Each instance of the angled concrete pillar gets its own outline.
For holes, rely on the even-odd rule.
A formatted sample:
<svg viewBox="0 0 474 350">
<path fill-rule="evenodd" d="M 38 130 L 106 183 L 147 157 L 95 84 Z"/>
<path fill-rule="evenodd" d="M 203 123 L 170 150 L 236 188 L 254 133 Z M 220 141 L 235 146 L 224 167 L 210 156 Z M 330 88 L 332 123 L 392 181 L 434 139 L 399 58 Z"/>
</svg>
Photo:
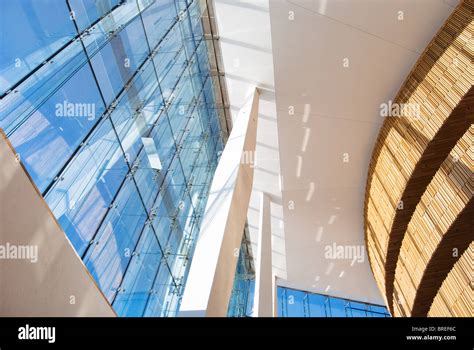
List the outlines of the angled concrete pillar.
<svg viewBox="0 0 474 350">
<path fill-rule="evenodd" d="M 214 316 L 226 316 L 234 279 L 238 255 L 245 224 L 253 181 L 253 162 L 248 160 L 254 159 L 258 114 L 259 94 L 256 88 L 245 105 L 240 111 L 235 121 L 232 131 L 222 154 L 213 179 L 197 243 L 180 308 L 179 316 L 191 316 L 195 317 Z"/>
<path fill-rule="evenodd" d="M 267 194 L 261 193 L 260 213 L 258 239 L 256 267 L 253 315 L 255 317 L 274 317 L 274 278 L 272 269 L 271 216 L 270 198 Z"/>
<path fill-rule="evenodd" d="M 2 130 L 0 130 L 0 316 L 29 317 L 99 316 L 114 317 L 116 314 L 86 268 L 38 190 L 23 167 L 17 155 Z"/>
</svg>

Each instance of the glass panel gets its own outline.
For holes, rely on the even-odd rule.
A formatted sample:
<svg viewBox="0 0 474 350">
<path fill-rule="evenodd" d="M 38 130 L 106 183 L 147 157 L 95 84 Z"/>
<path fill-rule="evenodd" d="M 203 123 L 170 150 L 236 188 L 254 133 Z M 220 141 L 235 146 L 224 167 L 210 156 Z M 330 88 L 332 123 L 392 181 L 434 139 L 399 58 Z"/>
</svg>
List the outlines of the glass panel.
<svg viewBox="0 0 474 350">
<path fill-rule="evenodd" d="M 367 313 L 362 309 L 348 308 L 346 310 L 347 314 L 348 312 L 349 317 L 368 317 Z"/>
<path fill-rule="evenodd" d="M 85 254 L 84 262 L 104 293 L 108 300 L 112 300 L 120 284 L 131 257 L 131 253 L 134 251 L 140 234 L 144 226 L 146 218 L 146 214 L 133 181 L 129 178 L 124 185 L 101 226 L 100 230 L 88 248 Z"/>
<path fill-rule="evenodd" d="M 82 36 L 81 39 L 89 56 L 92 57 L 114 37 L 128 26 L 136 18 L 139 13 L 139 10 L 137 6 L 136 0 L 126 0 L 121 2 L 120 6 L 116 7 L 98 22 L 86 30 Z"/>
<path fill-rule="evenodd" d="M 97 122 L 98 117 L 102 115 L 104 108 L 89 66 L 84 66 L 58 91 L 52 96 L 37 110 L 11 135 L 10 140 L 24 163 L 30 175 L 40 191 L 44 191 L 48 184 L 52 182 L 58 172 L 83 140 L 89 131 Z"/>
<path fill-rule="evenodd" d="M 237 263 L 233 288 L 229 304 L 227 316 L 232 317 L 243 317 L 252 316 L 254 289 L 255 282 L 251 264 L 252 258 L 249 253 L 248 248 L 245 244 L 248 239 L 247 233 L 245 231 L 242 242 Z"/>
<path fill-rule="evenodd" d="M 86 57 L 83 52 L 80 42 L 75 41 L 55 56 L 53 60 L 42 66 L 32 74 L 21 84 L 0 101 L 0 125 L 5 131 L 8 136 L 23 123 L 43 104 L 54 94 L 60 89 L 63 84 L 68 81 L 75 72 L 86 64 Z"/>
<path fill-rule="evenodd" d="M 169 120 L 165 112 L 160 116 L 151 134 L 156 146 L 162 162 L 163 169 L 167 169 L 176 152 L 176 148 L 174 138 L 169 124 Z"/>
<path fill-rule="evenodd" d="M 287 289 L 281 288 L 277 288 L 278 308 L 277 306 L 278 317 L 287 317 L 288 314 L 287 309 Z"/>
<path fill-rule="evenodd" d="M 323 295 L 291 289 L 279 286 L 277 289 L 278 301 L 278 316 L 281 317 L 390 317 L 390 315 L 385 307 L 359 302 Z"/>
<path fill-rule="evenodd" d="M 86 63 L 88 58 L 82 50 L 82 42 L 85 46 L 89 57 L 93 57 L 107 42 L 111 37 L 125 28 L 138 13 L 138 9 L 135 0 L 127 0 L 112 12 L 101 20 L 81 36 L 81 40 L 76 40 L 62 49 L 49 61 L 31 75 L 19 86 L 0 101 L 0 125 L 9 136 L 20 125 L 40 106 L 53 94 L 80 68 Z"/>
<path fill-rule="evenodd" d="M 143 315 L 148 298 L 153 292 L 152 288 L 159 269 L 162 258 L 161 250 L 159 246 L 154 233 L 151 227 L 147 227 L 141 237 L 136 250 L 133 252 L 131 260 L 120 291 L 117 295 L 113 304 L 114 308 L 118 315 L 123 316 L 133 316 L 137 317 Z"/>
<path fill-rule="evenodd" d="M 108 44 L 103 47 L 91 60 L 92 65 L 98 80 L 107 105 L 115 99 L 124 86 L 130 79 L 139 66 L 143 63 L 145 57 L 148 53 L 148 49 L 141 21 L 139 17 L 137 17 L 121 31 L 118 35 L 113 37 Z"/>
<path fill-rule="evenodd" d="M 390 317 L 390 315 L 385 307 L 374 305 L 368 305 L 368 309 L 367 314 L 371 317 Z"/>
<path fill-rule="evenodd" d="M 164 41 L 160 44 L 156 55 L 153 59 L 158 75 L 160 81 L 163 97 L 166 101 L 170 100 L 173 91 L 182 74 L 186 64 L 186 56 L 180 35 L 180 31 L 178 26 L 174 26 L 172 30 L 167 35 Z"/>
<path fill-rule="evenodd" d="M 303 302 L 304 298 L 304 293 L 300 291 L 294 290 L 288 290 L 287 293 L 286 297 L 287 307 L 287 317 L 300 317 L 304 315 L 305 315 Z"/>
<path fill-rule="evenodd" d="M 162 179 L 160 172 L 152 167 L 149 161 L 149 159 L 145 151 L 143 149 L 139 155 L 137 160 L 134 162 L 133 166 L 136 170 L 134 174 L 134 178 L 143 201 L 148 212 L 150 210 L 154 203 L 159 190 Z"/>
<path fill-rule="evenodd" d="M 74 160 L 68 166 L 60 177 L 61 180 L 56 182 L 46 197 L 48 204 L 79 254 L 84 252 L 102 220 L 122 183 L 127 172 L 128 168 L 124 160 L 123 154 L 109 119 L 103 122 L 79 151 Z"/>
<path fill-rule="evenodd" d="M 47 0 L 38 1 L 22 0 L 0 0 L 0 48 L 0 91 L 1 95 L 31 71 L 36 68 L 68 42 L 76 35 L 76 31 L 70 18 L 68 9 L 65 1 Z"/>
<path fill-rule="evenodd" d="M 308 297 L 309 309 L 311 318 L 312 317 L 328 317 L 328 316 L 325 309 L 325 301 L 326 297 L 321 295 L 309 293 Z"/>
<path fill-rule="evenodd" d="M 179 143 L 186 129 L 186 125 L 192 113 L 194 107 L 193 103 L 195 99 L 191 82 L 190 77 L 186 69 L 179 82 L 175 87 L 172 93 L 173 102 L 168 111 L 168 115 L 175 140 Z"/>
<path fill-rule="evenodd" d="M 155 279 L 152 290 L 148 298 L 147 305 L 145 311 L 144 316 L 149 317 L 153 317 L 168 316 L 171 309 L 173 309 L 173 305 L 176 301 L 173 302 L 173 294 L 178 293 L 177 287 L 172 278 L 166 263 L 166 259 L 162 259 L 162 264 Z"/>
<path fill-rule="evenodd" d="M 113 123 L 120 140 L 128 161 L 131 163 L 135 162 L 137 156 L 143 145 L 141 138 L 148 137 L 159 115 L 163 105 L 160 92 L 152 64 L 148 62 L 144 67 L 142 72 L 135 77 L 131 86 L 128 90 L 122 93 L 118 102 L 111 115 L 111 119 Z"/>
<path fill-rule="evenodd" d="M 89 27 L 101 17 L 105 14 L 109 13 L 111 10 L 120 4 L 120 0 L 103 0 L 99 1 L 95 0 L 69 0 L 69 3 L 73 12 L 72 16 L 75 20 L 81 32 L 85 29 Z"/>
<path fill-rule="evenodd" d="M 162 246 L 166 247 L 174 224 L 175 226 L 177 212 L 179 209 L 179 202 L 182 197 L 185 190 L 185 183 L 180 164 L 177 158 L 174 159 L 168 170 L 165 180 L 161 187 L 161 190 L 158 197 L 155 202 L 153 211 L 155 216 L 153 223 L 153 226 L 160 242 Z"/>
<path fill-rule="evenodd" d="M 143 11 L 142 17 L 150 47 L 154 48 L 160 41 L 176 21 L 177 15 L 174 0 L 162 0 L 158 1 L 146 0 L 138 0 L 139 7 L 142 9 L 151 4 L 147 10 Z"/>
<path fill-rule="evenodd" d="M 341 299 L 335 298 L 330 298 L 329 301 L 328 306 L 330 307 L 331 311 L 331 316 L 334 317 L 346 317 L 345 306 L 345 301 Z"/>
</svg>

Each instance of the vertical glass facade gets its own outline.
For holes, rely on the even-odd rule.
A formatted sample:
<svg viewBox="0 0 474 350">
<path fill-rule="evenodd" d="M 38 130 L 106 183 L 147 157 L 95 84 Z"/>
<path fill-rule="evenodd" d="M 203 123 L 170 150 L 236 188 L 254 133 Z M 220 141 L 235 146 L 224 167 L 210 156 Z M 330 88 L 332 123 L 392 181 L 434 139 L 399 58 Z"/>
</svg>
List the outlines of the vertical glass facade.
<svg viewBox="0 0 474 350">
<path fill-rule="evenodd" d="M 24 165 L 73 245 L 108 300 L 119 316 L 173 316 L 177 311 L 219 153 L 223 149 L 224 133 L 220 126 L 206 42 L 201 24 L 201 9 L 197 0 L 0 0 L 0 95 L 0 126 L 7 135 Z"/>
<path fill-rule="evenodd" d="M 278 305 L 278 317 L 390 317 L 390 315 L 385 306 L 383 306 L 360 302 L 318 294 L 282 287 L 277 287 Z"/>
<path fill-rule="evenodd" d="M 253 315 L 253 304 L 255 281 L 255 275 L 253 263 L 253 259 L 250 245 L 248 229 L 246 228 L 244 232 L 244 235 L 240 249 L 234 279 L 233 287 L 229 303 L 227 317 L 249 317 Z"/>
<path fill-rule="evenodd" d="M 386 307 L 382 306 L 324 295 L 278 286 L 277 289 L 277 313 L 278 317 L 391 317 Z M 255 275 L 248 256 L 244 243 L 241 247 L 234 281 L 234 285 L 229 304 L 228 317 L 251 317 L 253 314 L 253 302 L 255 283 Z"/>
</svg>

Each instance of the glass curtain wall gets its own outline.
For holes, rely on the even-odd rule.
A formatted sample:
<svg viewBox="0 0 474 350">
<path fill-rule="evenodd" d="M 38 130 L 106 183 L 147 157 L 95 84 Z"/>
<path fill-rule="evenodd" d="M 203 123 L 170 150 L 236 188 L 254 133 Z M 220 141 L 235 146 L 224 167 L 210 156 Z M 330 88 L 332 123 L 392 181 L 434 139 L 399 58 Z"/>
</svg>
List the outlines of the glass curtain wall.
<svg viewBox="0 0 474 350">
<path fill-rule="evenodd" d="M 250 243 L 248 236 L 248 231 L 246 228 L 240 249 L 234 280 L 233 288 L 229 302 L 227 317 L 250 317 L 253 313 L 253 304 L 255 281 L 255 273 L 254 269 Z"/>
<path fill-rule="evenodd" d="M 173 316 L 177 311 L 212 179 L 223 144 L 223 132 L 220 127 L 209 63 L 207 46 L 202 29 L 199 0 L 0 0 L 0 124 L 37 187 L 73 245 L 108 300 L 119 316 Z"/>
<path fill-rule="evenodd" d="M 383 306 L 360 302 L 292 289 L 279 286 L 277 288 L 277 311 L 278 317 L 391 317 L 386 307 Z M 253 314 L 253 302 L 255 282 L 255 275 L 249 268 L 249 264 L 246 260 L 245 246 L 242 245 L 240 251 L 234 282 L 233 290 L 230 299 L 228 311 L 228 317 L 251 317 Z"/>
<path fill-rule="evenodd" d="M 278 317 L 391 317 L 385 306 L 360 302 L 297 290 L 279 286 L 277 289 L 278 299 Z"/>
</svg>

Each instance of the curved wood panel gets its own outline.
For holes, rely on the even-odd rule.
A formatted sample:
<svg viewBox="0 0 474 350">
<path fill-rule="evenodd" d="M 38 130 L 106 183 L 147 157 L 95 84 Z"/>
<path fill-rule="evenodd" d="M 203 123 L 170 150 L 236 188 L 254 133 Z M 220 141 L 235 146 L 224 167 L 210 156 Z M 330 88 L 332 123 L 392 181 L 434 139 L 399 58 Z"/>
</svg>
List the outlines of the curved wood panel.
<svg viewBox="0 0 474 350">
<path fill-rule="evenodd" d="M 447 317 L 451 316 L 462 317 L 472 317 L 474 310 L 473 302 L 474 298 L 472 268 L 474 265 L 474 241 L 456 263 L 444 281 L 435 298 L 428 313 L 428 317 Z"/>
<path fill-rule="evenodd" d="M 471 126 L 441 166 L 426 190 L 416 208 L 403 239 L 396 270 L 395 278 L 394 315 L 399 316 L 426 316 L 430 306 L 442 283 L 454 264 L 467 248 L 474 237 L 474 233 L 470 227 L 474 213 L 474 200 L 473 202 L 474 181 L 471 177 L 469 150 L 474 143 L 474 126 Z"/>
<path fill-rule="evenodd" d="M 420 108 L 417 116 L 388 117 L 381 130 L 373 153 L 368 175 L 365 205 L 365 229 L 369 260 L 378 285 L 385 297 L 388 305 L 393 313 L 394 278 L 402 242 L 410 221 L 415 210 L 433 177 L 458 141 L 474 121 L 474 79 L 472 39 L 474 28 L 473 16 L 474 2 L 470 0 L 461 3 L 449 18 L 422 55 L 402 87 L 394 102 L 399 105 L 408 104 Z"/>
</svg>

